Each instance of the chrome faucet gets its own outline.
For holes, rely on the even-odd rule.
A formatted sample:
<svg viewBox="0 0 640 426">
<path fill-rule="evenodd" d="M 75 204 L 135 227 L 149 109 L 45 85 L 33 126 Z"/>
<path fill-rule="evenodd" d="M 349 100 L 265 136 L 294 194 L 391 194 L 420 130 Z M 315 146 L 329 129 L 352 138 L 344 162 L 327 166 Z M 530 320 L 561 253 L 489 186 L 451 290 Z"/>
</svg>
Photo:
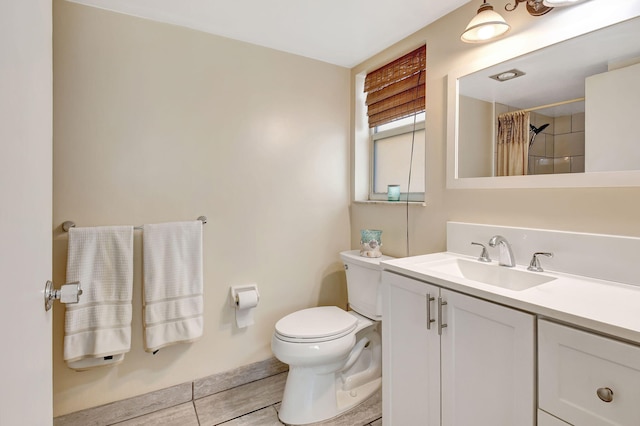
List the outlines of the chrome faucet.
<svg viewBox="0 0 640 426">
<path fill-rule="evenodd" d="M 509 243 L 503 236 L 499 235 L 495 235 L 490 239 L 488 243 L 490 247 L 494 247 L 498 246 L 499 250 L 499 266 L 514 267 L 515 265 L 515 259 L 511 247 Z"/>
</svg>

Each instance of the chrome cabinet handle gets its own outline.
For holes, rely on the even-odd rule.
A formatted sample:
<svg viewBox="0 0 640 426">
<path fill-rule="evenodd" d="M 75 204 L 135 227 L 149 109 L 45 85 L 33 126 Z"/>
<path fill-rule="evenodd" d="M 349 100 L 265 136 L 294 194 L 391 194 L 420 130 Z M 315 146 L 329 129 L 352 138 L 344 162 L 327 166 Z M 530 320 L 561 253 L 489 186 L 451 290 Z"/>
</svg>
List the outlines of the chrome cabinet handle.
<svg viewBox="0 0 640 426">
<path fill-rule="evenodd" d="M 604 402 L 609 403 L 613 401 L 613 392 L 610 388 L 606 387 L 602 387 L 597 389 L 596 393 L 599 398 Z"/>
<path fill-rule="evenodd" d="M 436 320 L 431 318 L 431 302 L 435 300 L 436 299 L 429 294 L 431 293 L 427 293 L 426 296 L 426 313 L 427 319 L 426 326 L 427 330 L 431 330 L 431 323 L 436 322 L 434 321 Z"/>
<path fill-rule="evenodd" d="M 447 324 L 443 323 L 442 306 L 447 305 L 447 301 L 443 301 L 442 297 L 438 297 L 438 334 L 441 335 L 442 333 L 442 329 L 447 327 Z"/>
<path fill-rule="evenodd" d="M 60 289 L 54 289 L 52 281 L 47 281 L 45 287 L 44 294 L 45 310 L 47 311 L 52 308 L 54 300 L 60 300 L 61 303 L 70 304 L 74 304 L 79 302 L 80 295 L 83 293 L 80 282 L 73 282 L 62 285 Z"/>
</svg>

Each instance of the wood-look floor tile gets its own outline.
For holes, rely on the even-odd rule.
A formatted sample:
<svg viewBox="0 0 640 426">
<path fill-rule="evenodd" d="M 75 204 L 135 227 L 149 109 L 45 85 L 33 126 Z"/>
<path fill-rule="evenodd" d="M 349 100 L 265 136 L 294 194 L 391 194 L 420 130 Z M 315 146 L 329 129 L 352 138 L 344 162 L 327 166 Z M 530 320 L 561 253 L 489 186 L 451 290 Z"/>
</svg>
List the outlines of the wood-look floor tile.
<svg viewBox="0 0 640 426">
<path fill-rule="evenodd" d="M 220 426 L 281 426 L 283 425 L 278 418 L 277 412 L 273 406 L 270 406 L 249 414 L 247 414 L 237 418 L 221 424 Z"/>
<path fill-rule="evenodd" d="M 102 426 L 109 425 L 151 413 L 160 410 L 193 400 L 192 399 L 192 383 L 190 382 L 130 398 L 64 415 L 53 419 L 54 426 Z"/>
<path fill-rule="evenodd" d="M 272 357 L 272 358 L 245 366 L 229 371 L 217 374 L 193 381 L 193 385 L 194 399 L 198 399 L 270 376 L 288 371 L 288 365 Z"/>
<path fill-rule="evenodd" d="M 382 392 L 379 390 L 364 402 L 354 408 L 335 418 L 325 421 L 311 424 L 314 426 L 364 426 L 378 419 L 382 416 L 382 411 L 381 407 L 382 403 Z"/>
<path fill-rule="evenodd" d="M 284 386 L 286 381 L 287 373 L 283 373 L 253 382 L 222 392 L 217 393 L 195 401 L 196 410 L 201 426 L 209 426 L 216 425 L 252 412 L 269 406 L 281 401 L 284 390 Z"/>
<path fill-rule="evenodd" d="M 199 424 L 192 401 L 175 407 L 165 409 L 116 424 L 118 426 L 198 426 Z"/>
</svg>

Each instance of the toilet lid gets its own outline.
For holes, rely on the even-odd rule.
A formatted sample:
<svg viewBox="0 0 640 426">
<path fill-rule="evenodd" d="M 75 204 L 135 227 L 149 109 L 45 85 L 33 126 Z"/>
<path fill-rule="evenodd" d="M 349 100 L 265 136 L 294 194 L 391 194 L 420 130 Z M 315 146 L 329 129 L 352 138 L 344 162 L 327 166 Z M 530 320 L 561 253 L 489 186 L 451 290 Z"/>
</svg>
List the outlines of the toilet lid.
<svg viewBox="0 0 640 426">
<path fill-rule="evenodd" d="M 328 306 L 305 309 L 295 312 L 288 315 L 279 320 L 275 325 L 276 333 L 285 338 L 300 340 L 316 340 L 320 339 L 324 340 L 329 337 L 340 337 L 351 332 L 356 328 L 357 322 L 357 318 L 341 309 L 334 306 Z"/>
</svg>

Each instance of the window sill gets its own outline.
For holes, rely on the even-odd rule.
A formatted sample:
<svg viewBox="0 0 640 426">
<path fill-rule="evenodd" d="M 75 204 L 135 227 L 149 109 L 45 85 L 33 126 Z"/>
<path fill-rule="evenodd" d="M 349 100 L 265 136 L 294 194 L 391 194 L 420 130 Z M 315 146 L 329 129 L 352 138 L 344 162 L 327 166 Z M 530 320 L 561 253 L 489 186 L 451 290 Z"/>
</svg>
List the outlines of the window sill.
<svg viewBox="0 0 640 426">
<path fill-rule="evenodd" d="M 375 200 L 355 200 L 352 202 L 356 204 L 371 205 L 393 205 L 406 206 L 407 204 L 411 206 L 419 206 L 426 207 L 426 202 L 422 201 L 409 201 L 408 203 L 405 201 L 397 201 Z"/>
</svg>

